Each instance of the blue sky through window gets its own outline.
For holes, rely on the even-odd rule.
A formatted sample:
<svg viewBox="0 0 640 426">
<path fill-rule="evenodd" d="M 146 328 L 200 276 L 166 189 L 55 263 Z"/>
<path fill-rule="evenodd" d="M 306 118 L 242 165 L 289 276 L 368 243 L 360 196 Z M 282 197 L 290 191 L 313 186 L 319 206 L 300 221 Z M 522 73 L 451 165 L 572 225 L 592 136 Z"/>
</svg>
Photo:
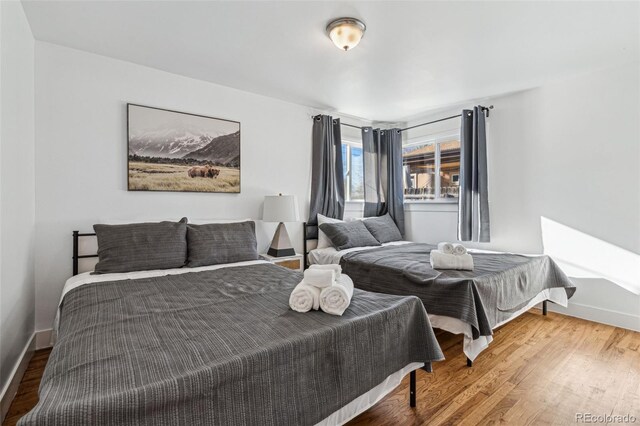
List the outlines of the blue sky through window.
<svg viewBox="0 0 640 426">
<path fill-rule="evenodd" d="M 351 146 L 351 200 L 360 200 L 364 199 L 363 165 L 363 150 L 361 147 Z"/>
<path fill-rule="evenodd" d="M 343 142 L 342 146 L 343 166 L 344 180 L 347 200 L 364 200 L 363 166 L 363 148 L 356 145 L 344 144 Z"/>
</svg>

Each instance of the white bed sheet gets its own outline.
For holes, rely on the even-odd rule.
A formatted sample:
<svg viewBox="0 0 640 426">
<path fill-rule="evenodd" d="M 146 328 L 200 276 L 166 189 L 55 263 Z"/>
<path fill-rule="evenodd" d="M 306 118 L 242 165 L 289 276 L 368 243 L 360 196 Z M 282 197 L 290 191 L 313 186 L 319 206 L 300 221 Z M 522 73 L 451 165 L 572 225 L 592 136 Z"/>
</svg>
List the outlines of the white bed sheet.
<svg viewBox="0 0 640 426">
<path fill-rule="evenodd" d="M 263 260 L 257 260 L 215 265 L 192 268 L 180 268 L 161 270 L 138 271 L 125 273 L 118 273 L 91 275 L 90 271 L 69 278 L 65 284 L 59 302 L 54 325 L 54 331 L 51 344 L 53 345 L 57 331 L 59 321 L 60 307 L 66 294 L 74 289 L 90 283 L 106 282 L 181 274 L 193 272 L 199 272 L 234 267 L 270 263 Z M 341 425 L 354 418 L 374 405 L 399 385 L 404 377 L 411 372 L 424 366 L 424 363 L 411 363 L 388 376 L 385 380 L 369 391 L 358 397 L 317 424 L 317 426 L 324 426 Z"/>
<path fill-rule="evenodd" d="M 463 351 L 468 358 L 472 361 L 492 342 L 493 336 L 481 336 L 477 339 L 473 339 L 471 325 L 452 317 L 428 314 L 432 327 L 444 330 L 454 334 L 463 334 Z M 553 288 L 544 290 L 535 297 L 523 308 L 515 312 L 508 318 L 495 326 L 494 330 L 516 318 L 543 301 L 548 300 L 564 307 L 568 306 L 568 299 L 564 288 Z"/>
<path fill-rule="evenodd" d="M 310 264 L 339 264 L 341 257 L 345 254 L 358 251 L 361 251 L 379 248 L 380 246 L 368 246 L 366 247 L 355 247 L 338 251 L 335 247 L 330 247 L 311 250 L 308 254 L 308 259 Z M 383 243 L 381 246 L 389 246 L 408 244 L 412 242 L 408 241 L 394 241 L 396 242 Z"/>
<path fill-rule="evenodd" d="M 417 370 L 425 365 L 422 363 L 412 363 L 391 374 L 381 383 L 369 391 L 355 399 L 345 406 L 336 411 L 320 422 L 315 426 L 325 426 L 342 425 L 359 415 L 373 406 L 399 385 L 404 377 L 412 371 Z"/>
</svg>

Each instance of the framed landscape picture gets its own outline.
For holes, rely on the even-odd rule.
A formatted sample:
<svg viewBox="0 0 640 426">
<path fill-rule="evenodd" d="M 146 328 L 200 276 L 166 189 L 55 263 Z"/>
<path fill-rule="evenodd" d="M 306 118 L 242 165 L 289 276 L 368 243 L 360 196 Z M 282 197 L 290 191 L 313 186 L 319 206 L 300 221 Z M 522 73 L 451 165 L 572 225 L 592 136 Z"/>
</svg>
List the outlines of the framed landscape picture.
<svg viewBox="0 0 640 426">
<path fill-rule="evenodd" d="M 240 193 L 240 126 L 239 122 L 132 104 L 127 104 L 128 150 L 128 191 L 167 191 L 190 192 Z"/>
</svg>

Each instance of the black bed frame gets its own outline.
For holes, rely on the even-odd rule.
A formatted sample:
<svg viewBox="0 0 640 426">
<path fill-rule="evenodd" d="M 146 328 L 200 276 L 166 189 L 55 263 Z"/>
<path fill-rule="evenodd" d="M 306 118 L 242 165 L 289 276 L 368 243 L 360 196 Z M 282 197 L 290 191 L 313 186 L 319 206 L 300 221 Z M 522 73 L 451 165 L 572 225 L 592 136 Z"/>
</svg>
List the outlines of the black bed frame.
<svg viewBox="0 0 640 426">
<path fill-rule="evenodd" d="M 73 231 L 73 247 L 72 266 L 73 276 L 78 275 L 79 267 L 79 259 L 88 258 L 93 258 L 98 257 L 98 254 L 80 255 L 79 252 L 79 241 L 80 237 L 91 237 L 97 235 L 94 233 L 81 233 L 78 231 Z M 410 407 L 416 407 L 416 370 L 412 370 L 410 374 L 409 397 Z M 308 265 L 307 262 L 307 227 L 305 222 L 304 231 L 304 248 L 305 252 L 304 257 L 304 268 L 306 269 Z M 432 372 L 432 364 L 428 362 L 421 368 L 428 372 Z"/>
<path fill-rule="evenodd" d="M 81 233 L 78 231 L 73 231 L 73 254 L 72 258 L 73 262 L 72 265 L 73 276 L 78 275 L 79 265 L 79 259 L 88 258 L 94 258 L 99 256 L 97 254 L 85 255 L 79 255 L 79 237 L 85 237 L 96 236 L 96 233 Z"/>
<path fill-rule="evenodd" d="M 307 269 L 309 265 L 308 258 L 309 251 L 308 246 L 308 241 L 313 240 L 317 240 L 317 238 L 311 237 L 309 235 L 308 228 L 317 228 L 317 225 L 312 225 L 305 222 L 303 224 L 303 248 L 304 252 L 303 257 L 304 265 L 304 269 Z M 548 310 L 548 300 L 544 300 L 542 303 L 542 314 L 546 317 Z M 466 362 L 468 367 L 472 367 L 473 361 L 467 358 Z M 413 389 L 415 390 L 415 382 L 412 382 L 414 387 Z M 415 381 L 415 377 L 412 377 L 412 380 Z"/>
</svg>

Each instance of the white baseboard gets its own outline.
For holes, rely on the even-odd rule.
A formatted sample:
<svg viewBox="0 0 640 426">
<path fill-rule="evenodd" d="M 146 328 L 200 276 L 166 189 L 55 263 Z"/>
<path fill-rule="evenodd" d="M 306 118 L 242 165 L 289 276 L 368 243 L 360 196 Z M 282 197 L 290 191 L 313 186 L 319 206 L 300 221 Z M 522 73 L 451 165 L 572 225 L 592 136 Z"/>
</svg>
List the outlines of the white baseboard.
<svg viewBox="0 0 640 426">
<path fill-rule="evenodd" d="M 53 343 L 52 339 L 53 331 L 52 329 L 47 329 L 45 330 L 40 330 L 35 332 L 35 346 L 37 350 L 52 347 L 52 343 Z"/>
<path fill-rule="evenodd" d="M 634 315 L 593 306 L 573 303 L 570 302 L 567 308 L 551 303 L 548 304 L 549 311 L 583 319 L 604 324 L 640 332 L 640 315 Z"/>
<path fill-rule="evenodd" d="M 0 422 L 3 421 L 17 392 L 18 388 L 30 361 L 34 353 L 36 346 L 36 334 L 34 333 L 24 348 L 14 368 L 9 377 L 9 381 L 5 386 L 0 395 Z"/>
</svg>

